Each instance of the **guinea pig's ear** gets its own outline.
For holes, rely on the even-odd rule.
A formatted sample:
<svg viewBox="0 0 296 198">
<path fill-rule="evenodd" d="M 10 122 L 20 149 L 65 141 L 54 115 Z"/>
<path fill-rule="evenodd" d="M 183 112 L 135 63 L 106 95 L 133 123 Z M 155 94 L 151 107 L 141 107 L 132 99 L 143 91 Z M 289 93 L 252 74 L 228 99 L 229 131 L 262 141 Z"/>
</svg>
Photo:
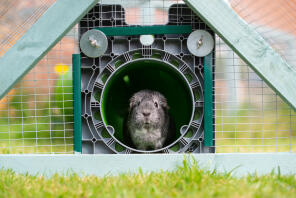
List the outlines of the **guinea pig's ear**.
<svg viewBox="0 0 296 198">
<path fill-rule="evenodd" d="M 161 97 L 160 100 L 160 104 L 164 109 L 169 110 L 169 105 L 168 107 L 167 100 L 165 98 Z"/>
<path fill-rule="evenodd" d="M 137 98 L 134 94 L 130 99 L 129 108 L 132 109 L 135 105 L 136 107 L 137 102 Z"/>
</svg>

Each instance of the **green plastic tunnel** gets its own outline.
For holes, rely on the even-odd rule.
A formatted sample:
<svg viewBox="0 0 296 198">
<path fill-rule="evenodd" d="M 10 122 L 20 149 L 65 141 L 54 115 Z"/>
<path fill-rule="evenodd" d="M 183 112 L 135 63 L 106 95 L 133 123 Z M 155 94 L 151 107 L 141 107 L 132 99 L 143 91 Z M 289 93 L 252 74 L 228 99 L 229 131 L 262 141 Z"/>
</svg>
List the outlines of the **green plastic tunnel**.
<svg viewBox="0 0 296 198">
<path fill-rule="evenodd" d="M 129 100 L 132 95 L 136 92 L 144 89 L 148 89 L 158 91 L 166 97 L 170 108 L 169 113 L 174 123 L 176 131 L 170 131 L 175 138 L 171 143 L 172 143 L 180 137 L 180 128 L 184 125 L 189 125 L 193 112 L 193 100 L 191 90 L 184 76 L 173 66 L 161 61 L 150 59 L 140 59 L 126 64 L 118 69 L 111 75 L 106 83 L 101 100 L 101 104 L 102 118 L 106 125 L 111 125 L 115 130 L 114 136 L 124 144 L 126 144 L 123 131 L 126 118 L 128 114 Z"/>
</svg>

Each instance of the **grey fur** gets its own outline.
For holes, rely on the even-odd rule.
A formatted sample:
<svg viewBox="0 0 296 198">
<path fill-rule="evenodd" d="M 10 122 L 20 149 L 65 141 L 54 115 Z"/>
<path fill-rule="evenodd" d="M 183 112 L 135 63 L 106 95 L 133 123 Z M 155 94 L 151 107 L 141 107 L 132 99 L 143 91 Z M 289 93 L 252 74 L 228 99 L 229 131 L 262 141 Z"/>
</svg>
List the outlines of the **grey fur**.
<svg viewBox="0 0 296 198">
<path fill-rule="evenodd" d="M 133 95 L 130 100 L 130 105 L 128 118 L 127 123 L 127 127 L 131 140 L 136 148 L 140 150 L 153 150 L 162 148 L 167 138 L 169 129 L 169 123 L 170 121 L 168 111 L 169 108 L 167 104 L 166 98 L 160 93 L 155 91 L 147 90 L 141 90 Z"/>
</svg>

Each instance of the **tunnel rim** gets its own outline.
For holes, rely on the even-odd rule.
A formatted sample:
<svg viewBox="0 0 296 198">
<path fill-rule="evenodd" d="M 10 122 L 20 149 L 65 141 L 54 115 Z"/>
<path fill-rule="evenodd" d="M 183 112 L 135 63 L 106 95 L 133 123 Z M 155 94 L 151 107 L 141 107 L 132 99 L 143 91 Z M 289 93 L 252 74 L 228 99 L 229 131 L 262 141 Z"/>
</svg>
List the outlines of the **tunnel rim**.
<svg viewBox="0 0 296 198">
<path fill-rule="evenodd" d="M 100 101 L 100 114 L 104 127 L 113 140 L 114 140 L 124 148 L 132 151 L 136 153 L 157 153 L 165 150 L 170 148 L 179 143 L 181 139 L 185 136 L 190 128 L 191 124 L 192 124 L 196 106 L 195 105 L 195 101 L 196 101 L 194 97 L 193 90 L 184 74 L 174 65 L 167 60 L 149 57 L 141 57 L 143 58 L 138 58 L 134 60 L 129 60 L 125 62 L 114 70 L 107 79 L 101 92 Z M 156 62 L 165 66 L 167 70 L 173 70 L 174 73 L 180 77 L 181 82 L 186 86 L 187 90 L 186 92 L 190 95 L 191 109 L 191 114 L 190 118 L 186 124 L 182 126 L 176 130 L 180 132 L 180 136 L 171 143 L 164 147 L 159 149 L 151 150 L 141 150 L 131 147 L 127 145 L 123 142 L 118 139 L 114 136 L 115 130 L 112 125 L 107 125 L 107 122 L 103 113 L 107 113 L 102 109 L 102 104 L 105 99 L 104 97 L 107 85 L 114 76 L 124 68 L 134 64 L 138 62 L 142 62 L 143 61 L 152 61 Z M 172 54 L 165 52 L 167 54 L 178 60 L 183 64 L 187 66 L 187 67 L 197 80 L 201 84 L 199 89 L 200 93 L 200 98 L 203 98 L 203 94 L 202 92 L 203 86 L 200 80 L 188 65 L 183 60 Z M 114 59 L 110 61 L 107 65 L 111 63 L 117 61 L 115 60 L 124 55 L 125 54 L 121 54 Z M 122 153 L 113 148 L 108 145 L 106 145 L 116 153 Z M 142 50 L 137 49 L 135 50 L 129 51 L 129 53 L 136 53 Z M 164 53 L 164 51 L 156 49 L 152 49 L 153 51 L 160 52 Z M 204 122 L 203 121 L 203 112 L 200 118 L 200 123 Z M 181 129 L 186 125 L 186 129 L 182 134 Z M 107 144 L 104 140 L 105 138 L 101 137 L 104 143 Z M 174 153 L 179 153 L 179 150 Z M 107 68 L 104 66 L 103 70 Z M 97 76 L 96 80 L 100 77 Z M 111 129 L 114 131 L 109 131 Z M 99 137 L 101 135 L 98 133 Z M 200 127 L 197 129 L 200 130 Z"/>
</svg>

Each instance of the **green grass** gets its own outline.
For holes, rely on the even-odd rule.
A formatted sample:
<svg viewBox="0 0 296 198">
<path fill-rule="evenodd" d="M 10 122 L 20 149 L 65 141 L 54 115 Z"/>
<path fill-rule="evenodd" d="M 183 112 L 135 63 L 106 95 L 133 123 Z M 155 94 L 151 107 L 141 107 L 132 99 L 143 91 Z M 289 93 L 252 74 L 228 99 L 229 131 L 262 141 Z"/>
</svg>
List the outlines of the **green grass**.
<svg viewBox="0 0 296 198">
<path fill-rule="evenodd" d="M 230 173 L 220 174 L 198 169 L 195 162 L 193 166 L 189 166 L 188 162 L 184 161 L 183 166 L 178 168 L 172 172 L 151 173 L 145 174 L 140 171 L 136 174 L 124 174 L 117 176 L 108 176 L 103 178 L 99 178 L 94 176 L 80 177 L 76 175 L 66 176 L 62 176 L 56 175 L 50 178 L 25 175 L 18 175 L 10 171 L 0 171 L 0 197 L 94 197 L 127 197 L 125 198 L 157 197 L 161 198 L 170 197 L 190 198 L 195 197 L 247 197 L 266 197 L 270 198 L 275 197 L 296 197 L 296 175 L 286 176 L 273 173 L 263 176 L 252 175 L 240 178 L 232 177 Z"/>
</svg>

